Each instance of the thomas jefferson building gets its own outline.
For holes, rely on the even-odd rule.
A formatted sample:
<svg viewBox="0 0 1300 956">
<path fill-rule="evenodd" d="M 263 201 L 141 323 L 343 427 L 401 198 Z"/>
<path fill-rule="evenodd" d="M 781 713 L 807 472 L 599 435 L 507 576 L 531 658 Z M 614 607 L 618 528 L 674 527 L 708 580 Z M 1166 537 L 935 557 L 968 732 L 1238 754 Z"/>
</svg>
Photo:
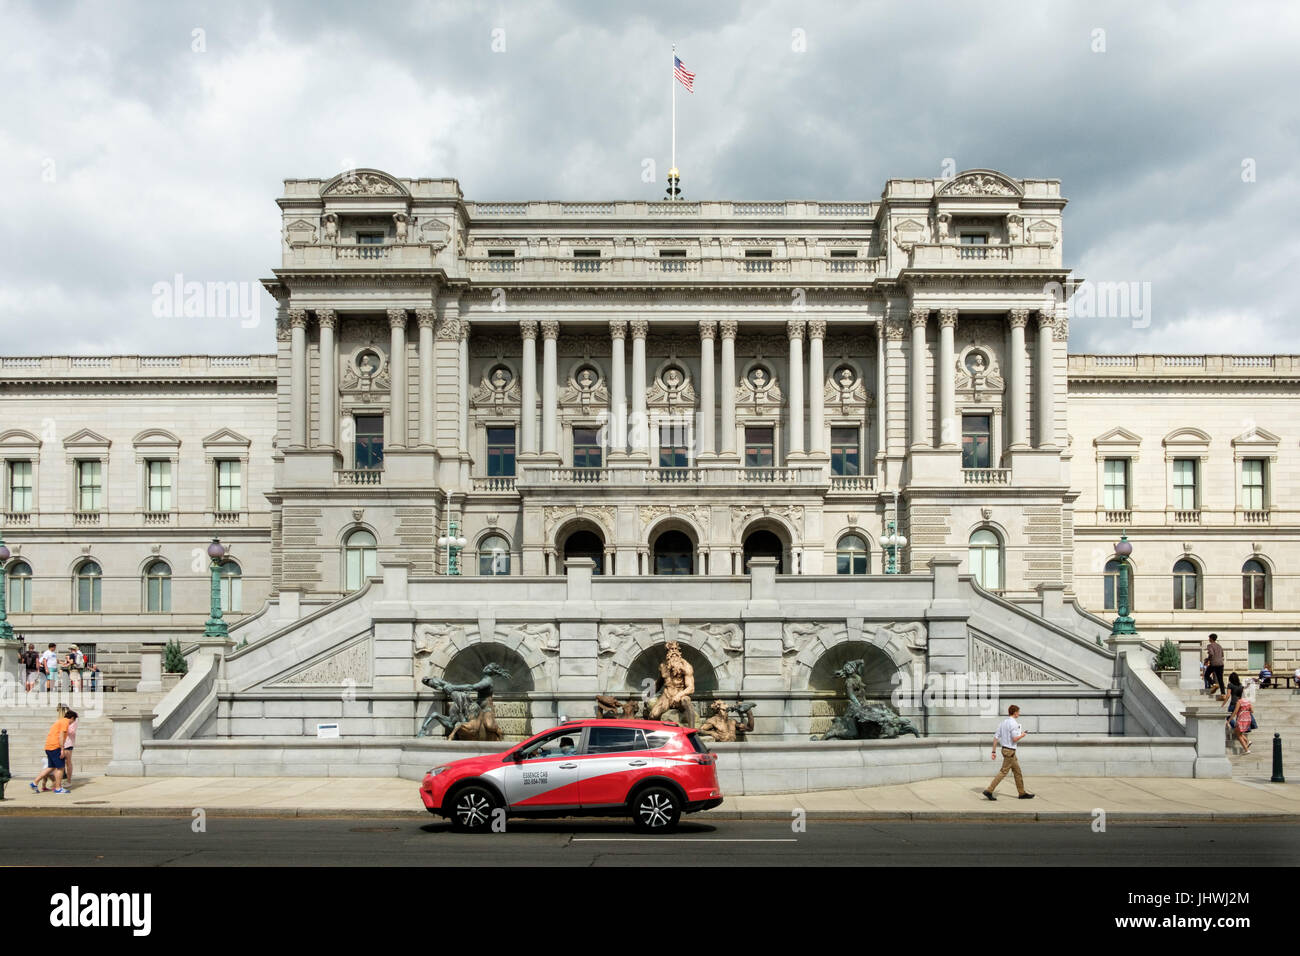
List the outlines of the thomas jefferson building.
<svg viewBox="0 0 1300 956">
<path fill-rule="evenodd" d="M 270 598 L 321 608 L 362 587 L 386 565 L 406 563 L 413 581 L 453 573 L 521 577 L 513 601 L 574 558 L 591 558 L 599 575 L 744 576 L 753 558 L 775 559 L 778 575 L 805 576 L 810 598 L 828 576 L 885 574 L 891 521 L 905 538 L 896 570 L 927 574 L 932 558 L 955 557 L 979 585 L 1011 602 L 1041 609 L 1052 592 L 1109 621 L 1116 601 L 1112 546 L 1124 530 L 1134 545 L 1134 618 L 1149 641 L 1220 633 L 1235 668 L 1300 664 L 1300 511 L 1300 355 L 1068 355 L 1069 305 L 1043 291 L 1065 281 L 1060 183 L 975 169 L 948 180 L 889 180 L 878 202 L 469 202 L 452 179 L 400 179 L 361 169 L 331 179 L 288 180 L 280 200 L 284 257 L 264 286 L 279 304 L 273 356 L 9 356 L 0 360 L 0 447 L 9 621 L 28 640 L 90 647 L 109 676 L 133 684 L 140 644 L 196 638 L 208 613 L 209 578 L 204 550 L 214 535 L 230 548 L 220 590 L 231 623 L 256 614 Z M 435 544 L 448 533 L 466 542 L 460 551 Z"/>
</svg>

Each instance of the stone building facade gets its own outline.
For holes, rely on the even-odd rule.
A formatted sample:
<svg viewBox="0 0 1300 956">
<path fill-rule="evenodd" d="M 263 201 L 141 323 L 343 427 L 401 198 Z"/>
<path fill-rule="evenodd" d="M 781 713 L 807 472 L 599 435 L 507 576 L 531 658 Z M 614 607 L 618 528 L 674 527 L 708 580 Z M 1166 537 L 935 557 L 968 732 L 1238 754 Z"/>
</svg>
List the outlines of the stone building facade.
<svg viewBox="0 0 1300 956">
<path fill-rule="evenodd" d="M 5 458 L 4 536 L 10 544 L 11 621 L 28 636 L 94 644 L 129 657 L 137 643 L 196 633 L 206 612 L 206 571 L 189 557 L 219 533 L 242 568 L 242 614 L 274 595 L 323 606 L 363 586 L 385 564 L 407 564 L 412 581 L 448 572 L 530 578 L 564 573 L 565 559 L 590 557 L 601 576 L 743 576 L 753 559 L 775 559 L 778 574 L 809 577 L 886 572 L 890 524 L 909 541 L 896 555 L 899 571 L 927 572 L 932 560 L 957 557 L 978 584 L 1012 602 L 1040 606 L 1045 586 L 1106 617 L 1106 555 L 1121 529 L 1135 542 L 1137 618 L 1147 636 L 1198 636 L 1217 628 L 1240 667 L 1262 652 L 1276 668 L 1296 666 L 1298 517 L 1288 506 L 1300 451 L 1293 424 L 1300 361 L 1290 356 L 1068 356 L 1069 305 L 1047 291 L 1065 283 L 1060 183 L 973 169 L 948 180 L 890 180 L 874 202 L 468 202 L 453 179 L 400 179 L 376 170 L 353 170 L 330 179 L 287 180 L 281 199 L 283 262 L 263 284 L 278 303 L 275 356 L 0 359 L 0 452 Z M 170 564 L 173 611 L 150 610 L 152 563 Z M 93 557 L 103 572 L 100 610 L 84 610 L 82 564 Z M 242 462 L 238 514 L 220 508 L 221 475 Z M 1252 559 L 1265 570 L 1259 607 L 1241 608 L 1245 574 Z M 100 502 L 74 494 L 94 460 L 104 463 Z M 156 510 L 163 471 L 170 471 L 169 507 Z M 30 584 L 15 584 L 15 561 L 30 568 Z M 436 546 L 439 536 L 464 538 L 463 549 Z"/>
</svg>

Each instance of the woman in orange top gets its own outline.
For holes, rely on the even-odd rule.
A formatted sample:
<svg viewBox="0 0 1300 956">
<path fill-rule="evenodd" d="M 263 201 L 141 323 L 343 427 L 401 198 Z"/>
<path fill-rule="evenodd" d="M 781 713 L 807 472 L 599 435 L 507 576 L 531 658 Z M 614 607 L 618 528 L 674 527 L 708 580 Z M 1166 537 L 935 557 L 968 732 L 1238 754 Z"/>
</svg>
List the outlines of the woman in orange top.
<svg viewBox="0 0 1300 956">
<path fill-rule="evenodd" d="M 48 776 L 53 775 L 55 786 L 54 793 L 66 794 L 70 791 L 62 786 L 67 731 L 70 721 L 64 714 L 64 710 L 60 707 L 60 712 L 47 735 L 45 743 L 45 750 L 48 766 L 29 784 L 33 791 L 42 792 L 40 785 Z"/>
</svg>

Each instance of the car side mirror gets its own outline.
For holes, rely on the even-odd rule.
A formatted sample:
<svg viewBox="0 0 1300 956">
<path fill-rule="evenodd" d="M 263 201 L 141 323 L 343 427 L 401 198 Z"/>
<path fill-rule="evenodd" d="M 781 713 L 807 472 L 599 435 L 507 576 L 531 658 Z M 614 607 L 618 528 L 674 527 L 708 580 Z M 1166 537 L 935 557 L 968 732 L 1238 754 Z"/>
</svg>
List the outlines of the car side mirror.
<svg viewBox="0 0 1300 956">
<path fill-rule="evenodd" d="M 514 751 L 511 755 L 512 759 L 517 762 L 524 760 L 524 755 L 522 749 Z"/>
</svg>

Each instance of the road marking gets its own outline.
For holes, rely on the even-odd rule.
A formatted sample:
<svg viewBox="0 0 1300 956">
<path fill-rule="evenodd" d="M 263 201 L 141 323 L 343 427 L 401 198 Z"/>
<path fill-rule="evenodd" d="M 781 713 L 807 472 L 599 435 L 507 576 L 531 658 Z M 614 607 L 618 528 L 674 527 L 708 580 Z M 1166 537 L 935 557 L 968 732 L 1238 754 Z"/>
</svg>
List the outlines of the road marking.
<svg viewBox="0 0 1300 956">
<path fill-rule="evenodd" d="M 575 838 L 571 842 L 712 842 L 735 843 L 753 842 L 758 843 L 793 842 L 798 842 L 796 838 L 774 838 L 770 839 L 748 838 L 665 838 L 658 837 L 640 838 Z"/>
</svg>

